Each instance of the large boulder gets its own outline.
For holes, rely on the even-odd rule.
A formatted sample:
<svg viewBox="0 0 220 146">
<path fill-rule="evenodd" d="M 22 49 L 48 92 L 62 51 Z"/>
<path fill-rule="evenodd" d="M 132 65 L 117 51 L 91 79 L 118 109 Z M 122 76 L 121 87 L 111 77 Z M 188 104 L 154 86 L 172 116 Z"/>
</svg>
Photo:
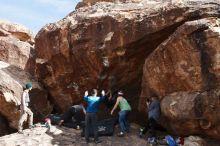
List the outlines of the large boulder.
<svg viewBox="0 0 220 146">
<path fill-rule="evenodd" d="M 199 134 L 220 139 L 220 127 L 219 122 L 220 116 L 219 94 L 220 68 L 219 64 L 220 62 L 219 58 L 220 46 L 220 19 L 215 17 L 210 17 L 208 18 L 186 22 L 181 26 L 148 57 L 145 62 L 143 74 L 142 89 L 142 93 L 140 103 L 140 109 L 145 109 L 144 101 L 148 97 L 156 95 L 161 99 L 161 109 L 165 120 L 170 122 L 161 122 L 165 127 L 174 133 L 184 135 Z"/>
<path fill-rule="evenodd" d="M 30 107 L 31 109 L 34 113 L 34 120 L 37 121 L 42 120 L 48 114 L 52 111 L 52 107 L 49 102 L 48 99 L 48 92 L 45 91 L 42 87 L 30 74 L 19 68 L 13 65 L 0 61 L 0 77 L 1 75 L 0 82 L 0 102 L 1 106 L 0 110 L 0 114 L 5 117 L 5 118 L 9 124 L 10 128 L 17 129 L 18 120 L 20 116 L 20 111 L 18 110 L 19 104 L 20 106 L 21 97 L 23 90 L 23 86 L 28 82 L 32 82 L 33 84 L 33 88 L 30 93 L 31 106 Z"/>
<path fill-rule="evenodd" d="M 80 101 L 85 90 L 93 88 L 101 88 L 110 89 L 115 92 L 118 89 L 126 89 L 126 95 L 135 109 L 137 108 L 141 86 L 143 64 L 148 55 L 152 53 L 156 47 L 171 35 L 175 31 L 177 27 L 187 21 L 209 16 L 219 16 L 219 2 L 208 0 L 191 1 L 187 0 L 182 3 L 175 3 L 171 4 L 166 1 L 162 2 L 148 3 L 144 1 L 132 3 L 106 3 L 108 2 L 97 3 L 89 7 L 82 7 L 71 13 L 59 22 L 53 23 L 47 25 L 39 31 L 35 39 L 36 44 L 37 66 L 37 72 L 39 80 L 43 83 L 50 93 L 53 98 L 57 108 L 62 111 L 66 110 L 69 106 Z"/>
<path fill-rule="evenodd" d="M 15 37 L 21 41 L 31 43 L 29 44 L 34 44 L 34 40 L 32 32 L 27 28 L 19 24 L 15 24 L 11 22 L 3 20 L 0 20 L 0 36 L 11 36 Z"/>
<path fill-rule="evenodd" d="M 168 130 L 168 131 L 178 135 L 184 135 L 182 136 L 193 135 L 202 135 L 207 136 L 213 138 L 219 139 L 220 135 L 220 105 L 219 103 L 220 89 L 217 89 L 209 91 L 200 93 L 198 92 L 181 92 L 173 93 L 169 95 L 165 96 L 161 102 L 161 108 L 163 116 L 161 124 L 162 123 Z M 168 122 L 165 121 L 170 121 Z"/>
<path fill-rule="evenodd" d="M 0 21 L 0 77 L 1 75 L 0 82 L 0 102 L 1 106 L 0 111 L 0 115 L 2 116 L 1 121 L 1 125 L 0 130 L 2 131 L 1 135 L 2 134 L 10 133 L 12 128 L 15 129 L 17 128 L 18 121 L 20 114 L 18 110 L 18 106 L 19 106 L 24 84 L 27 82 L 33 82 L 34 88 L 30 93 L 31 103 L 31 108 L 34 113 L 34 120 L 37 121 L 41 120 L 48 114 L 52 111 L 52 107 L 49 103 L 48 96 L 48 92 L 42 88 L 42 87 L 36 80 L 33 76 L 35 72 L 35 64 L 34 41 L 33 36 L 30 30 L 20 25 L 5 21 Z"/>
<path fill-rule="evenodd" d="M 33 43 L 34 45 L 34 40 L 30 30 L 20 25 L 11 23 L 6 21 L 1 21 L 0 19 L 0 60 L 19 67 L 20 68 L 34 75 L 35 67 L 35 57 Z"/>
<path fill-rule="evenodd" d="M 219 58 L 220 44 L 219 46 L 220 38 L 220 19 L 213 17 L 187 22 L 185 23 L 176 30 L 168 39 L 158 46 L 156 50 L 146 59 L 143 72 L 142 93 L 142 97 L 146 97 L 155 94 L 161 97 L 173 92 L 182 91 L 204 91 L 216 88 L 220 85 L 220 74 Z"/>
</svg>

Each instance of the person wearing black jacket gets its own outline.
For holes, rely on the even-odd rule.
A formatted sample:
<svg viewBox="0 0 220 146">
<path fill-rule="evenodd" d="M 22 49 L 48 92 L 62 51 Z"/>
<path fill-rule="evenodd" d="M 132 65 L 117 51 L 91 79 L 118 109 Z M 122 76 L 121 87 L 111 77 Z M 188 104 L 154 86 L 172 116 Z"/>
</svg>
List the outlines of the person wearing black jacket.
<svg viewBox="0 0 220 146">
<path fill-rule="evenodd" d="M 60 119 L 59 125 L 62 125 L 75 128 L 78 129 L 80 129 L 81 122 L 85 120 L 85 116 L 86 112 L 84 107 L 81 103 L 80 105 L 74 105 L 71 107 L 70 108 L 70 109 L 61 116 L 61 121 Z"/>
<path fill-rule="evenodd" d="M 156 137 L 156 133 L 155 129 L 157 124 L 159 123 L 160 115 L 161 115 L 160 102 L 156 97 L 151 97 L 151 99 L 146 102 L 148 110 L 148 119 L 146 124 L 144 128 L 144 129 L 141 130 L 139 135 L 140 135 L 141 138 L 143 135 L 144 134 L 148 131 L 149 131 L 149 136 L 148 136 L 151 140 L 151 138 L 155 138 Z"/>
</svg>

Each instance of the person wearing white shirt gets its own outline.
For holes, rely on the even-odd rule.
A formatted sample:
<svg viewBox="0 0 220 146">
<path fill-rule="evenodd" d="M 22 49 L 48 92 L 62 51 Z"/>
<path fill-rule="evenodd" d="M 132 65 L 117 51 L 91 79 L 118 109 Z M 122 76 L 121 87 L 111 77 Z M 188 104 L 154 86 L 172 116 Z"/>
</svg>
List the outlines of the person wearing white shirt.
<svg viewBox="0 0 220 146">
<path fill-rule="evenodd" d="M 18 133 L 23 133 L 23 126 L 24 120 L 25 122 L 28 115 L 29 127 L 30 128 L 34 127 L 33 126 L 33 113 L 29 107 L 30 98 L 29 97 L 29 92 L 32 88 L 32 84 L 31 83 L 27 83 L 25 86 L 25 88 L 22 95 L 20 109 L 21 107 L 21 114 L 18 125 Z"/>
</svg>

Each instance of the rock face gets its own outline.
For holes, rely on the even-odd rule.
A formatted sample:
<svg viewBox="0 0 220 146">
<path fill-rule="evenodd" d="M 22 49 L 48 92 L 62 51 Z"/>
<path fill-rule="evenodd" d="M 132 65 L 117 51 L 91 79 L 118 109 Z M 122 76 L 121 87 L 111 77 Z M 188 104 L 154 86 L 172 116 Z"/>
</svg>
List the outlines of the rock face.
<svg viewBox="0 0 220 146">
<path fill-rule="evenodd" d="M 20 112 L 18 111 L 18 107 L 20 104 L 21 97 L 23 89 L 23 85 L 28 82 L 32 82 L 33 84 L 33 89 L 30 93 L 31 106 L 30 107 L 34 113 L 34 116 L 35 120 L 39 119 L 43 119 L 47 114 L 51 112 L 52 108 L 49 103 L 47 97 L 48 97 L 47 92 L 43 90 L 41 86 L 33 79 L 30 74 L 15 66 L 0 61 L 0 77 L 1 75 L 0 82 L 0 102 L 1 106 L 0 111 L 1 115 L 3 115 L 9 123 L 10 127 L 15 129 L 17 128 L 18 120 L 20 116 Z"/>
<path fill-rule="evenodd" d="M 6 62 L 7 62 L 27 71 L 33 75 L 35 70 L 35 57 L 33 45 L 34 44 L 34 40 L 30 30 L 22 26 L 8 22 L 4 21 L 0 21 L 0 60 Z"/>
<path fill-rule="evenodd" d="M 4 21 L 0 21 L 0 77 L 1 75 L 0 82 L 0 105 L 1 103 L 0 114 L 1 119 L 0 121 L 1 125 L 0 127 L 1 135 L 6 134 L 12 132 L 11 128 L 17 129 L 18 120 L 21 113 L 18 111 L 18 107 L 19 106 L 24 84 L 28 82 L 33 82 L 33 89 L 30 93 L 31 103 L 31 108 L 34 113 L 34 120 L 37 121 L 42 120 L 46 115 L 52 111 L 52 107 L 49 103 L 48 98 L 48 92 L 42 88 L 42 87 L 36 80 L 33 76 L 35 71 L 35 58 L 33 45 L 34 43 L 33 37 L 28 29 L 22 26 L 8 22 Z"/>
<path fill-rule="evenodd" d="M 5 118 L 4 116 L 0 115 L 0 124 L 1 122 L 0 127 L 0 136 L 1 136 L 12 133 L 13 132 L 15 132 L 9 127 L 8 122 Z"/>
<path fill-rule="evenodd" d="M 83 0 L 83 1 L 78 3 L 76 7 L 76 9 L 80 8 L 81 7 L 90 6 L 95 4 L 99 2 L 100 4 L 100 2 L 104 2 L 119 3 L 125 3 L 129 1 L 126 0 Z"/>
<path fill-rule="evenodd" d="M 142 98 L 140 104 L 143 108 L 144 98 L 155 94 L 162 98 L 161 107 L 165 120 L 169 120 L 169 122 L 163 122 L 165 127 L 176 134 L 188 135 L 191 134 L 198 134 L 207 135 L 211 137 L 219 139 L 220 135 L 219 120 L 220 111 L 219 86 L 219 53 L 220 49 L 219 45 L 220 41 L 220 19 L 216 18 L 207 18 L 198 20 L 186 22 L 181 26 L 148 57 L 145 62 L 144 69 L 142 87 Z M 170 93 L 174 94 L 169 95 Z"/>
<path fill-rule="evenodd" d="M 190 137 L 185 137 L 184 140 L 184 145 L 182 146 L 217 146 L 219 145 L 219 141 L 218 141 L 211 139 L 203 138 L 196 136 L 188 136 Z"/>
<path fill-rule="evenodd" d="M 37 66 L 38 79 L 46 86 L 54 100 L 57 108 L 62 111 L 66 110 L 69 106 L 80 101 L 85 90 L 93 88 L 98 88 L 111 89 L 113 92 L 119 89 L 124 89 L 127 97 L 135 110 L 138 106 L 139 95 L 141 91 L 141 83 L 143 71 L 143 66 L 146 58 L 181 25 L 190 20 L 196 20 L 204 17 L 219 16 L 219 2 L 207 0 L 205 1 L 193 1 L 187 0 L 181 3 L 171 3 L 166 1 L 162 2 L 154 1 L 147 3 L 144 1 L 132 3 L 119 4 L 102 2 L 88 7 L 82 7 L 71 13 L 61 21 L 46 26 L 40 30 L 35 39 L 36 44 Z M 143 96 L 147 96 L 146 89 L 151 87 L 147 85 L 143 87 Z"/>
<path fill-rule="evenodd" d="M 163 118 L 168 121 L 170 122 L 162 122 L 165 124 L 163 124 L 169 131 L 179 135 L 205 135 L 214 138 L 219 139 L 220 131 L 220 124 L 219 126 L 220 118 L 220 104 L 219 106 L 220 100 L 219 98 L 220 94 L 220 90 L 210 90 L 212 91 L 199 93 L 200 92 L 181 92 L 173 93 L 170 95 L 164 97 L 161 103 L 161 108 L 164 116 Z"/>
<path fill-rule="evenodd" d="M 21 25 L 11 23 L 11 22 L 0 20 L 0 36 L 11 36 L 15 37 L 21 41 L 26 42 L 27 42 L 33 45 L 34 43 L 33 35 L 31 31 L 27 28 Z"/>
<path fill-rule="evenodd" d="M 218 87 L 220 78 L 219 73 L 219 68 L 220 70 L 218 55 L 219 57 L 220 46 L 218 45 L 220 41 L 220 19 L 216 18 L 207 18 L 194 21 L 187 22 L 181 26 L 165 41 L 146 59 L 144 67 L 143 84 L 142 96 L 148 96 L 152 94 L 156 94 L 162 97 L 170 93 L 181 91 L 203 91 L 212 89 Z"/>
</svg>

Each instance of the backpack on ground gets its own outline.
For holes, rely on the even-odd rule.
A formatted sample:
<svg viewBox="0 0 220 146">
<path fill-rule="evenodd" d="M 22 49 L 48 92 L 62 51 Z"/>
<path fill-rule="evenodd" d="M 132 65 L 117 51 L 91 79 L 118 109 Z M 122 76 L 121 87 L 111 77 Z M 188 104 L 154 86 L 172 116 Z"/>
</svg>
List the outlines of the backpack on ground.
<svg viewBox="0 0 220 146">
<path fill-rule="evenodd" d="M 171 146 L 177 146 L 177 144 L 175 140 L 172 136 L 168 135 L 164 137 L 166 138 L 165 139 L 168 145 Z"/>
</svg>

